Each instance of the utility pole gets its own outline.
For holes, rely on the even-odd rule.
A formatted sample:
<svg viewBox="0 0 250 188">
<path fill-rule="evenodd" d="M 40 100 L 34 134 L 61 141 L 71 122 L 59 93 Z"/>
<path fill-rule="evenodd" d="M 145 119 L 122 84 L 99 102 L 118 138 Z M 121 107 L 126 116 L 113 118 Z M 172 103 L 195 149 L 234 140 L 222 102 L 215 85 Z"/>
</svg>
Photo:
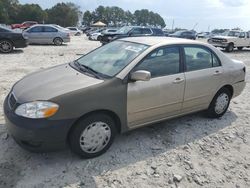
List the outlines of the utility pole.
<svg viewBox="0 0 250 188">
<path fill-rule="evenodd" d="M 172 27 L 172 31 L 174 31 L 174 27 L 175 21 L 173 18 Z"/>
</svg>

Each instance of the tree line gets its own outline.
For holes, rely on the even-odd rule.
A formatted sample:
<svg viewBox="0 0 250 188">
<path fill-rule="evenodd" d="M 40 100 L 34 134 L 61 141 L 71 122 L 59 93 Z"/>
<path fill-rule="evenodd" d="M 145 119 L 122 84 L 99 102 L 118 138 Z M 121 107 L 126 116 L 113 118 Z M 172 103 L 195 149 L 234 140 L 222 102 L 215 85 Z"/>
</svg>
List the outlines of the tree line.
<svg viewBox="0 0 250 188">
<path fill-rule="evenodd" d="M 60 25 L 64 27 L 69 26 L 73 26 L 77 24 L 79 17 L 81 13 L 79 7 L 73 3 L 58 3 L 54 6 L 49 9 L 47 9 L 43 10 L 38 4 L 23 4 L 25 5 L 20 4 L 18 0 L 0 0 L 0 23 L 9 24 L 17 23 L 21 23 L 25 21 L 36 21 L 39 23 L 47 23 L 56 24 Z"/>
<path fill-rule="evenodd" d="M 84 12 L 83 17 L 83 23 L 86 25 L 90 25 L 94 23 L 94 22 L 101 21 L 106 24 L 110 26 L 114 26 L 133 25 L 150 26 L 154 26 L 165 27 L 165 22 L 163 18 L 157 13 L 152 12 L 147 9 L 137 10 L 133 13 L 129 11 L 124 11 L 122 8 L 114 6 L 112 7 L 106 6 L 108 7 L 100 6 L 93 11 L 88 11 Z"/>
<path fill-rule="evenodd" d="M 105 23 L 110 26 L 136 25 L 149 26 L 156 26 L 165 27 L 165 23 L 162 17 L 157 13 L 155 13 L 146 9 L 136 10 L 133 14 L 129 11 L 125 11 L 121 8 L 115 6 L 111 7 L 107 7 L 101 6 L 97 7 L 94 11 L 87 11 L 82 14 L 80 7 L 73 3 L 58 3 L 54 6 L 48 9 L 43 9 L 37 4 L 20 4 L 18 0 L 0 0 L 0 23 L 9 24 L 17 23 L 21 23 L 25 21 L 36 21 L 40 23 L 51 23 L 60 25 L 64 27 L 68 26 L 72 26 L 76 25 L 79 20 L 86 25 L 90 25 L 95 22 L 100 21 Z"/>
</svg>

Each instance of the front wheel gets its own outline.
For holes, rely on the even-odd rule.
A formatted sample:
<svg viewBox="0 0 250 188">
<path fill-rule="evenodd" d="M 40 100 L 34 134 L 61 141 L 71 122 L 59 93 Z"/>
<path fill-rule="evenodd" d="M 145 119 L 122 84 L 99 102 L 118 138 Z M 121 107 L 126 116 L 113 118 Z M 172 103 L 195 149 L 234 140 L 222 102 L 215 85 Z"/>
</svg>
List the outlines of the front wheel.
<svg viewBox="0 0 250 188">
<path fill-rule="evenodd" d="M 99 114 L 93 114 L 79 121 L 76 124 L 72 130 L 69 135 L 69 144 L 72 151 L 78 155 L 84 158 L 93 158 L 98 156 L 106 152 L 112 144 L 116 134 L 116 129 L 114 120 L 109 116 L 105 114 L 97 113 Z"/>
<path fill-rule="evenodd" d="M 0 52 L 5 53 L 9 53 L 13 51 L 13 46 L 12 42 L 11 42 L 8 40 L 1 40 L 0 43 Z"/>
<path fill-rule="evenodd" d="M 229 106 L 232 95 L 228 89 L 226 88 L 221 88 L 217 93 L 210 104 L 210 105 L 207 111 L 207 116 L 211 118 L 218 118 L 224 115 L 227 110 Z"/>
<path fill-rule="evenodd" d="M 228 52 L 232 52 L 234 49 L 234 44 L 233 43 L 229 43 L 227 47 L 226 48 L 227 53 Z"/>
</svg>

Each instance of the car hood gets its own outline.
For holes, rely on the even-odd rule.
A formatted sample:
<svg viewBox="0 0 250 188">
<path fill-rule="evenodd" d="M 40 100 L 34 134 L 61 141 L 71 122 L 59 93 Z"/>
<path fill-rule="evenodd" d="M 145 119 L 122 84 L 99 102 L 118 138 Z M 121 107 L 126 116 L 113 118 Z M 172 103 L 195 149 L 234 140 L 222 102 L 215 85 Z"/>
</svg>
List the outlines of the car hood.
<svg viewBox="0 0 250 188">
<path fill-rule="evenodd" d="M 37 72 L 31 74 L 25 77 L 16 83 L 13 87 L 13 92 L 19 103 L 21 103 L 38 100 L 48 100 L 61 95 L 77 90 L 89 87 L 98 84 L 102 83 L 104 81 L 86 75 L 77 71 L 68 64 L 64 64 L 54 67 L 50 68 Z"/>
</svg>

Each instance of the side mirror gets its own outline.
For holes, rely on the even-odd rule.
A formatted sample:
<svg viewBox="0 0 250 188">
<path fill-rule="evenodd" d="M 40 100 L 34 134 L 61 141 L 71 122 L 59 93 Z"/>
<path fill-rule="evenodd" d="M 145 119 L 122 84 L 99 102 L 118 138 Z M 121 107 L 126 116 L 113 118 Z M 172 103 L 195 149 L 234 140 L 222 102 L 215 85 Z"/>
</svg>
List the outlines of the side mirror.
<svg viewBox="0 0 250 188">
<path fill-rule="evenodd" d="M 151 78 L 151 73 L 148 71 L 143 70 L 140 70 L 136 71 L 130 74 L 130 79 L 133 81 L 149 81 Z"/>
</svg>

